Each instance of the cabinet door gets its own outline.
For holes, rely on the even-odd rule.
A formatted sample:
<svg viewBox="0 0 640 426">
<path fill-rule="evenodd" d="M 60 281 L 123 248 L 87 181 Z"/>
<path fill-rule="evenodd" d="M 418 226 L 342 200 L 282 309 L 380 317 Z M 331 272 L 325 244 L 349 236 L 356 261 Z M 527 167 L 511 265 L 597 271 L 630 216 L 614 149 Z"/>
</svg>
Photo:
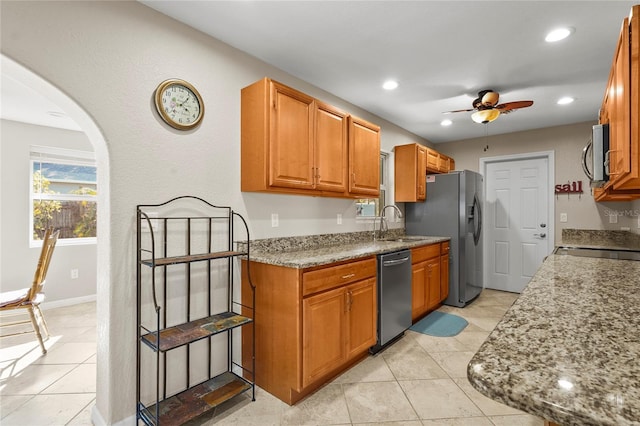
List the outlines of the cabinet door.
<svg viewBox="0 0 640 426">
<path fill-rule="evenodd" d="M 273 186 L 303 189 L 312 189 L 314 185 L 313 145 L 314 99 L 302 93 L 271 81 L 271 120 L 269 154 L 270 173 L 269 178 L 269 185 Z"/>
<path fill-rule="evenodd" d="M 329 105 L 316 101 L 315 122 L 315 169 L 316 189 L 339 192 L 345 193 L 347 188 L 346 182 L 348 161 L 347 147 L 348 149 L 347 132 L 348 121 L 347 114 Z"/>
<path fill-rule="evenodd" d="M 629 148 L 629 95 L 630 88 L 628 83 L 629 79 L 629 55 L 628 20 L 626 19 L 618 43 L 610 75 L 607 104 L 609 112 L 610 144 L 610 174 L 612 178 L 614 187 L 630 171 L 628 154 Z"/>
<path fill-rule="evenodd" d="M 347 306 L 347 293 L 343 287 L 303 299 L 303 387 L 307 386 L 322 376 L 339 366 L 346 358 L 346 334 L 344 324 Z"/>
<path fill-rule="evenodd" d="M 440 256 L 436 257 L 427 261 L 427 290 L 428 292 L 427 309 L 432 309 L 440 303 L 440 288 L 441 284 L 440 261 Z"/>
<path fill-rule="evenodd" d="M 442 173 L 448 173 L 449 171 L 449 157 L 440 153 L 439 155 L 438 164 L 438 170 Z"/>
<path fill-rule="evenodd" d="M 422 315 L 427 310 L 428 290 L 428 281 L 427 277 L 428 271 L 428 261 L 422 261 L 424 262 L 419 262 L 412 265 L 412 319 L 414 321 Z"/>
<path fill-rule="evenodd" d="M 354 195 L 379 196 L 380 180 L 379 170 L 380 152 L 380 148 L 379 127 L 355 117 L 350 117 L 349 122 L 349 193 Z"/>
<path fill-rule="evenodd" d="M 348 329 L 347 340 L 348 344 L 347 353 L 347 357 L 351 358 L 364 352 L 374 345 L 377 339 L 377 299 L 376 278 L 369 279 L 349 286 L 346 290 L 347 293 L 348 313 L 347 325 Z"/>
<path fill-rule="evenodd" d="M 449 257 L 448 253 L 441 256 L 440 265 L 440 303 L 448 297 L 449 289 Z"/>
<path fill-rule="evenodd" d="M 416 154 L 417 156 L 416 182 L 417 190 L 417 197 L 416 197 L 418 201 L 424 201 L 426 198 L 426 181 L 427 159 L 427 150 L 425 146 L 418 145 Z"/>
<path fill-rule="evenodd" d="M 439 164 L 439 154 L 437 151 L 427 148 L 427 169 L 430 171 L 434 172 L 438 172 Z"/>
</svg>

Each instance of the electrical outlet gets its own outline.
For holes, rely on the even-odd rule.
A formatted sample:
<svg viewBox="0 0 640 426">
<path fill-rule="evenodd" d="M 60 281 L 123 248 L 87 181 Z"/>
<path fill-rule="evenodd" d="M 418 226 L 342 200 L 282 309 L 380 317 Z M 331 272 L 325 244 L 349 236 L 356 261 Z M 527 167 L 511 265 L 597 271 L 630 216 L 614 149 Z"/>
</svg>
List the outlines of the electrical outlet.
<svg viewBox="0 0 640 426">
<path fill-rule="evenodd" d="M 612 224 L 618 223 L 618 218 L 617 214 L 610 214 L 609 217 L 609 223 Z"/>
<path fill-rule="evenodd" d="M 71 274 L 71 279 L 78 279 L 79 273 L 78 269 L 71 269 L 70 276 Z"/>
<path fill-rule="evenodd" d="M 568 218 L 567 213 L 560 213 L 560 222 L 567 222 Z"/>
<path fill-rule="evenodd" d="M 278 227 L 279 225 L 279 218 L 277 213 L 272 213 L 271 216 L 271 223 L 272 227 Z"/>
<path fill-rule="evenodd" d="M 339 213 L 337 215 L 337 224 L 340 225 L 342 224 L 342 215 L 343 214 Z"/>
</svg>

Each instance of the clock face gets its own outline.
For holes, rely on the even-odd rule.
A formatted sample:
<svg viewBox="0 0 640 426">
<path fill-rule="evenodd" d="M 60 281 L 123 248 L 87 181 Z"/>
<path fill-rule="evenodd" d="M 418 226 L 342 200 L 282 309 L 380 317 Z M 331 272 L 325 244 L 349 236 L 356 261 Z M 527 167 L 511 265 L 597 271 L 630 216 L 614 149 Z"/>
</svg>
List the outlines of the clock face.
<svg viewBox="0 0 640 426">
<path fill-rule="evenodd" d="M 155 97 L 156 107 L 163 120 L 176 129 L 185 130 L 193 128 L 201 121 L 204 111 L 204 107 L 201 97 L 194 87 L 182 80 L 167 80 L 158 86 Z"/>
</svg>

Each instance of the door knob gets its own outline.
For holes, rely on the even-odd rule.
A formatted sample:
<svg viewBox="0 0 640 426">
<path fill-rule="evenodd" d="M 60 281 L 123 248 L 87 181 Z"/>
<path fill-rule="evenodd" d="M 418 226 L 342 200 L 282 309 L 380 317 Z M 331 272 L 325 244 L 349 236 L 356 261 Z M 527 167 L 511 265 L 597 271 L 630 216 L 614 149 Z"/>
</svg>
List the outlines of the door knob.
<svg viewBox="0 0 640 426">
<path fill-rule="evenodd" d="M 546 226 L 546 224 L 545 223 L 541 223 L 540 226 L 541 228 L 545 228 Z"/>
<path fill-rule="evenodd" d="M 545 238 L 546 237 L 546 233 L 541 233 L 539 234 L 533 234 L 533 235 L 541 238 Z"/>
</svg>

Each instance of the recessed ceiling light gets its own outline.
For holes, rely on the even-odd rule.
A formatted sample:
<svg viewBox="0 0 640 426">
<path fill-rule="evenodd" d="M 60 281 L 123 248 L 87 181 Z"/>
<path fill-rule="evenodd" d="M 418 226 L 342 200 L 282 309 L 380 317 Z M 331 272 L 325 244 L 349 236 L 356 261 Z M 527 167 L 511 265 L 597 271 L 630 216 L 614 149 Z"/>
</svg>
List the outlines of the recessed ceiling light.
<svg viewBox="0 0 640 426">
<path fill-rule="evenodd" d="M 452 123 L 453 122 L 449 119 L 446 119 L 440 122 L 441 126 L 450 126 Z"/>
<path fill-rule="evenodd" d="M 558 105 L 566 105 L 571 103 L 574 102 L 575 99 L 572 97 L 561 97 L 557 102 Z"/>
<path fill-rule="evenodd" d="M 546 37 L 545 36 L 545 41 L 550 42 L 556 42 L 564 39 L 571 35 L 574 31 L 574 29 L 570 27 L 565 27 L 567 28 L 561 28 L 555 29 L 548 33 Z"/>
<path fill-rule="evenodd" d="M 397 88 L 398 86 L 398 82 L 394 80 L 388 80 L 384 82 L 382 87 L 386 90 L 393 90 Z"/>
</svg>

